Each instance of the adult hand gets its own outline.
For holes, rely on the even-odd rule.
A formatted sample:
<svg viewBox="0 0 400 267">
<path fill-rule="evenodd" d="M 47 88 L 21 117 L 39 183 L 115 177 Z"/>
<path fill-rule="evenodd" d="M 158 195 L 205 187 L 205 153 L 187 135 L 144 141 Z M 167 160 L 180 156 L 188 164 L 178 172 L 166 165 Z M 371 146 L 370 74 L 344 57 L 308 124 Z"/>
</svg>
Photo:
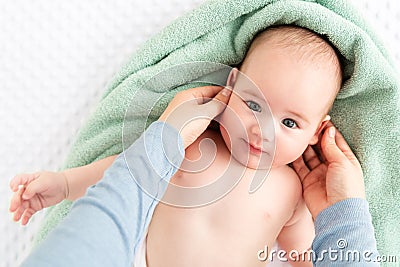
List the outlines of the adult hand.
<svg viewBox="0 0 400 267">
<path fill-rule="evenodd" d="M 177 93 L 159 119 L 159 121 L 163 121 L 168 123 L 180 132 L 184 144 L 184 148 L 186 148 L 191 144 L 206 130 L 212 119 L 224 111 L 230 97 L 232 90 L 230 87 L 213 86 L 204 86 L 190 89 Z"/>
<path fill-rule="evenodd" d="M 292 163 L 293 167 L 299 176 L 303 186 L 303 195 L 306 203 L 314 219 L 315 219 L 320 212 L 330 206 L 342 200 L 349 198 L 365 198 L 365 193 L 362 169 L 357 159 L 343 137 L 330 121 L 324 131 L 318 145 L 314 148 L 310 146 L 306 149 L 302 156 Z"/>
</svg>

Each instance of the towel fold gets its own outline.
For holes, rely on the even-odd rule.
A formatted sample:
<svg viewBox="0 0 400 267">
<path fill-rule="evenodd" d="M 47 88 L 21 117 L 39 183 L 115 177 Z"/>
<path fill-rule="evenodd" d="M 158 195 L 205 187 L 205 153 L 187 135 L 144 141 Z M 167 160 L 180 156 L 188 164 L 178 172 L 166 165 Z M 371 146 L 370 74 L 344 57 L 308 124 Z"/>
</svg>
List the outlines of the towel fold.
<svg viewBox="0 0 400 267">
<path fill-rule="evenodd" d="M 344 63 L 345 82 L 334 104 L 331 114 L 332 120 L 344 136 L 360 161 L 364 172 L 367 196 L 378 243 L 378 249 L 382 255 L 396 255 L 400 250 L 400 233 L 398 224 L 400 220 L 400 163 L 400 108 L 398 74 L 390 57 L 370 26 L 348 1 L 338 0 L 301 1 L 297 0 L 215 0 L 206 2 L 194 10 L 176 20 L 146 42 L 131 58 L 115 77 L 98 104 L 97 108 L 80 131 L 63 168 L 69 168 L 84 165 L 96 160 L 121 152 L 124 146 L 121 138 L 125 113 L 128 107 L 138 107 L 129 117 L 131 141 L 136 139 L 150 122 L 157 119 L 175 93 L 180 90 L 200 85 L 190 82 L 205 74 L 194 71 L 181 71 L 174 76 L 165 77 L 157 86 L 146 86 L 150 78 L 174 66 L 188 62 L 207 61 L 233 65 L 241 62 L 255 34 L 271 25 L 286 24 L 294 24 L 308 28 L 327 37 L 337 48 L 343 57 Z M 36 238 L 39 242 L 68 212 L 72 202 L 65 201 L 50 209 Z M 216 69 L 204 69 L 211 72 Z"/>
</svg>

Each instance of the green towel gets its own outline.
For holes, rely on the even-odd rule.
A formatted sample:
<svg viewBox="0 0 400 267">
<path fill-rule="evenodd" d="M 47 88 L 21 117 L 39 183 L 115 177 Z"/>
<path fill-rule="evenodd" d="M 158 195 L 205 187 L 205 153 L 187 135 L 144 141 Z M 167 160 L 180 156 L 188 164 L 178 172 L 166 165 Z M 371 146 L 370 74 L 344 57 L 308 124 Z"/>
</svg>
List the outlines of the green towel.
<svg viewBox="0 0 400 267">
<path fill-rule="evenodd" d="M 378 248 L 381 254 L 394 255 L 400 251 L 400 188 L 399 184 L 400 168 L 400 123 L 400 106 L 397 74 L 394 65 L 380 41 L 358 11 L 348 1 L 340 0 L 301 1 L 297 0 L 215 0 L 206 2 L 196 9 L 174 21 L 144 44 L 114 78 L 94 112 L 79 133 L 63 168 L 81 166 L 101 158 L 122 152 L 121 136 L 125 112 L 128 107 L 138 107 L 129 120 L 133 140 L 143 132 L 145 126 L 158 118 L 176 91 L 199 85 L 189 82 L 200 75 L 196 72 L 180 72 L 175 76 L 165 77 L 156 90 L 143 85 L 153 76 L 177 64 L 199 61 L 209 61 L 232 65 L 241 62 L 250 43 L 255 34 L 271 25 L 284 24 L 294 24 L 305 27 L 327 36 L 343 56 L 345 63 L 345 81 L 334 105 L 331 115 L 333 121 L 345 137 L 362 164 L 365 177 L 366 190 L 378 242 Z M 37 241 L 42 240 L 51 229 L 68 213 L 71 203 L 66 201 L 50 209 L 37 236 Z M 168 91 L 155 106 L 152 104 L 167 91 Z M 150 120 L 145 120 L 151 107 Z"/>
</svg>

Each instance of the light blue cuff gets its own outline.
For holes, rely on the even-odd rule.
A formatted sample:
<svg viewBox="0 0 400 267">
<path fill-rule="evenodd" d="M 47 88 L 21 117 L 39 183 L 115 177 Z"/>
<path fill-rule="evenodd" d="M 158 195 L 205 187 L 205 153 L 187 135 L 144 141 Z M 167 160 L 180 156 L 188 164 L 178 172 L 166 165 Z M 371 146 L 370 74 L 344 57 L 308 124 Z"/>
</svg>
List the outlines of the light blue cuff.
<svg viewBox="0 0 400 267">
<path fill-rule="evenodd" d="M 312 245 L 312 248 L 317 257 L 314 263 L 317 266 L 380 266 L 376 261 L 378 254 L 371 216 L 368 209 L 368 204 L 365 199 L 357 198 L 351 198 L 336 203 L 321 212 L 317 217 L 315 221 L 315 231 L 316 235 Z"/>
<path fill-rule="evenodd" d="M 359 198 L 350 198 L 338 202 L 322 211 L 319 214 L 316 218 L 315 223 L 316 232 L 322 231 L 331 225 L 333 221 L 347 221 L 351 220 L 358 221 L 367 221 L 371 222 L 371 218 L 368 207 L 368 203 L 365 199 Z"/>
</svg>

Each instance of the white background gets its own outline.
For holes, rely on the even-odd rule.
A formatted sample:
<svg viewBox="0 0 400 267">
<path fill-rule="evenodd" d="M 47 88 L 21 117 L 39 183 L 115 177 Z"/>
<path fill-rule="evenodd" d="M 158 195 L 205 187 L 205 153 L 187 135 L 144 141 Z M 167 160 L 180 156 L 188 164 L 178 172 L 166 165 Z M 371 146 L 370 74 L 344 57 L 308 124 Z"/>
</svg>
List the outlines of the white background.
<svg viewBox="0 0 400 267">
<path fill-rule="evenodd" d="M 37 1 L 18 0 L 3 2 L 0 8 L 0 114 L 1 121 L 0 143 L 0 267 L 17 266 L 29 250 L 32 238 L 43 215 L 41 212 L 26 228 L 12 222 L 8 209 L 11 193 L 8 187 L 9 180 L 17 173 L 41 170 L 57 170 L 61 165 L 78 130 L 88 117 L 111 78 L 142 42 L 178 16 L 199 5 L 203 0 L 121 0 L 107 1 L 103 0 Z M 374 1 L 370 0 L 353 0 L 354 4 L 360 8 L 386 44 L 396 62 L 400 67 L 400 53 L 394 49 L 400 46 L 400 38 L 398 32 L 400 28 L 400 7 L 397 0 Z"/>
</svg>

